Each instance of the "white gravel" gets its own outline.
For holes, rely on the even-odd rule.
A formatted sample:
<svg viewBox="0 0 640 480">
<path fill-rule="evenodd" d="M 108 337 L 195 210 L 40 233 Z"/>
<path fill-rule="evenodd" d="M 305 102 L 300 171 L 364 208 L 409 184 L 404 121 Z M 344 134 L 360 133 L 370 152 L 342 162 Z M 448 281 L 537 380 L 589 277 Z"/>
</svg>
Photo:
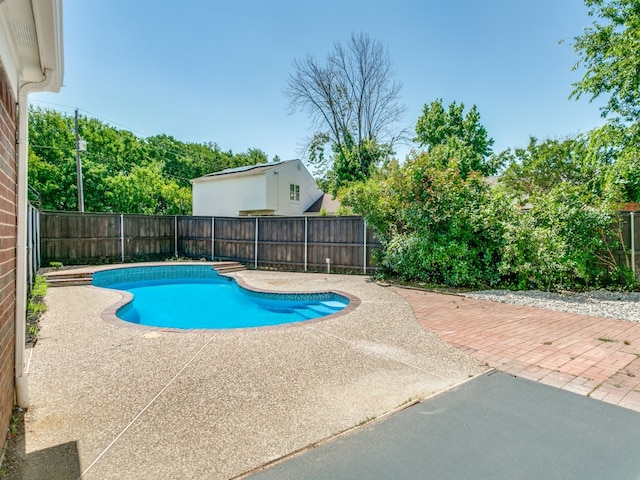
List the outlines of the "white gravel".
<svg viewBox="0 0 640 480">
<path fill-rule="evenodd" d="M 516 292 L 504 290 L 489 290 L 463 294 L 467 297 L 510 304 L 532 306 L 551 310 L 640 322 L 640 293 L 635 292 L 629 293 L 602 291 L 595 291 L 584 293 L 553 293 L 538 291 L 520 291 Z"/>
</svg>

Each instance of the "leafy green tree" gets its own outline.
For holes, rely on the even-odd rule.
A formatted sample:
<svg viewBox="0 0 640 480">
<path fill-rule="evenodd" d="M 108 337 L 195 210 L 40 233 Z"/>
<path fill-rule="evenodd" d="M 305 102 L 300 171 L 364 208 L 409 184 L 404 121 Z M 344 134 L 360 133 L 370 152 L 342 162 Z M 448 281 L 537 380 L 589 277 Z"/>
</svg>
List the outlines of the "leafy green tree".
<svg viewBox="0 0 640 480">
<path fill-rule="evenodd" d="M 462 175 L 464 176 L 473 171 L 488 175 L 494 175 L 501 165 L 500 158 L 492 155 L 492 147 L 494 140 L 488 136 L 486 129 L 480 122 L 480 115 L 475 105 L 464 115 L 464 103 L 457 104 L 454 100 L 445 111 L 441 98 L 424 105 L 422 113 L 415 126 L 416 134 L 414 141 L 428 152 L 438 146 L 446 147 L 450 154 L 454 154 L 459 160 L 458 164 Z"/>
<path fill-rule="evenodd" d="M 31 108 L 29 118 L 29 184 L 39 194 L 43 208 L 53 210 L 77 210 L 76 164 L 75 157 L 75 137 L 73 119 L 41 108 Z"/>
<path fill-rule="evenodd" d="M 561 183 L 537 195 L 532 201 L 529 211 L 517 210 L 506 227 L 504 237 L 504 247 L 500 269 L 505 281 L 519 289 L 536 289 L 549 290 L 595 287 L 621 280 L 628 283 L 629 277 L 621 274 L 623 269 L 617 266 L 613 252 L 615 246 L 612 242 L 616 220 L 616 209 L 590 195 L 584 186 Z M 587 203 L 590 197 L 596 204 Z"/>
<path fill-rule="evenodd" d="M 574 49 L 580 58 L 573 69 L 584 68 L 585 72 L 581 80 L 573 85 L 572 97 L 578 99 L 584 94 L 588 94 L 594 99 L 604 94 L 609 94 L 608 101 L 602 109 L 603 116 L 614 114 L 629 122 L 637 122 L 640 111 L 640 44 L 640 6 L 637 0 L 585 0 L 589 15 L 596 18 L 592 24 L 584 29 L 583 34 L 575 38 Z"/>
<path fill-rule="evenodd" d="M 394 145 L 404 133 L 398 125 L 405 109 L 399 103 L 400 84 L 394 81 L 390 57 L 380 42 L 375 41 L 365 34 L 353 34 L 345 47 L 338 42 L 323 64 L 311 56 L 293 62 L 294 72 L 290 77 L 285 92 L 291 113 L 305 111 L 312 122 L 313 133 L 308 142 L 309 161 L 334 191 L 355 179 L 368 178 L 374 166 L 384 161 Z"/>
<path fill-rule="evenodd" d="M 401 167 L 394 163 L 382 174 L 373 177 L 365 183 L 355 185 L 345 193 L 342 201 L 367 219 L 368 223 L 376 228 L 384 247 L 380 260 L 386 271 L 408 280 L 416 280 L 453 286 L 483 286 L 496 285 L 501 278 L 497 266 L 500 260 L 503 217 L 513 207 L 506 200 L 492 197 L 490 187 L 476 172 L 463 177 L 457 161 L 443 152 L 445 145 L 438 145 L 429 152 L 423 152 L 410 157 Z M 449 158 L 449 163 L 442 169 L 443 158 Z"/>
<path fill-rule="evenodd" d="M 640 159 L 635 127 L 627 127 L 615 122 L 611 122 L 586 134 L 562 140 L 548 139 L 540 141 L 532 137 L 527 147 L 506 152 L 508 163 L 500 178 L 501 183 L 509 189 L 513 195 L 518 197 L 521 204 L 527 203 L 535 196 L 547 193 L 559 185 L 572 186 L 581 186 L 587 202 L 592 202 L 594 197 L 606 202 L 619 204 L 626 201 L 635 201 L 640 198 Z"/>
<path fill-rule="evenodd" d="M 123 173 L 106 179 L 107 187 L 107 201 L 113 211 L 146 214 L 175 215 L 184 215 L 189 213 L 191 209 L 191 194 L 190 189 L 178 186 L 177 183 L 164 177 L 158 164 L 143 166 L 134 166 L 128 174 Z"/>
<path fill-rule="evenodd" d="M 222 151 L 218 145 L 214 143 L 199 144 L 195 143 L 184 143 L 170 136 L 162 134 L 146 138 L 149 157 L 162 164 L 164 174 L 172 178 L 180 185 L 186 187 L 190 186 L 189 180 L 210 173 L 237 166 L 248 164 L 247 162 L 261 163 L 262 158 L 267 156 L 256 158 L 252 156 L 248 157 L 244 154 L 235 155 L 229 151 Z"/>
<path fill-rule="evenodd" d="M 319 186 L 326 192 L 330 193 L 337 196 L 341 188 L 357 182 L 363 181 L 370 177 L 375 170 L 381 165 L 383 159 L 389 158 L 392 153 L 389 146 L 378 144 L 375 139 L 371 139 L 364 141 L 359 144 L 355 144 L 351 138 L 346 138 L 347 145 L 341 150 L 334 149 L 333 156 L 333 168 L 327 172 L 325 177 L 318 181 Z"/>
<path fill-rule="evenodd" d="M 626 268 L 616 266 L 615 249 L 617 204 L 598 192 L 594 185 L 606 185 L 606 170 L 593 170 L 586 155 L 572 157 L 574 150 L 587 148 L 590 144 L 584 139 L 574 145 L 571 141 L 533 143 L 519 154 L 524 158 L 526 175 L 539 176 L 538 182 L 503 182 L 492 188 L 476 171 L 463 176 L 456 156 L 449 153 L 446 143 L 412 156 L 402 166 L 394 162 L 365 182 L 354 184 L 343 193 L 342 202 L 366 218 L 368 224 L 376 228 L 382 245 L 378 260 L 387 273 L 411 281 L 420 281 L 458 287 L 503 287 L 524 289 L 535 288 L 549 290 L 617 285 L 629 288 L 637 284 Z M 591 184 L 584 181 L 586 172 L 594 172 L 601 179 Z M 523 191 L 527 192 L 527 210 L 517 206 Z M 563 159 L 572 165 L 558 173 L 553 166 L 563 165 Z"/>
<path fill-rule="evenodd" d="M 581 137 L 569 138 L 564 140 L 546 139 L 541 142 L 532 136 L 527 147 L 516 149 L 513 154 L 509 153 L 509 163 L 501 176 L 501 181 L 511 190 L 526 199 L 541 193 L 549 191 L 559 184 L 564 182 L 568 185 L 594 184 L 601 183 L 602 178 L 596 177 L 597 166 L 587 163 L 587 154 L 588 144 L 586 139 Z M 601 185 L 593 185 L 590 190 L 601 190 Z"/>
<path fill-rule="evenodd" d="M 602 196 L 609 201 L 620 203 L 628 201 L 640 201 L 640 147 L 639 124 L 624 125 L 620 122 L 613 122 L 609 121 L 603 126 L 588 133 L 589 144 L 588 153 L 591 162 L 598 162 L 600 168 L 594 175 L 603 177 Z"/>
<path fill-rule="evenodd" d="M 173 214 L 189 214 L 191 207 L 191 190 L 190 179 L 227 168 L 267 162 L 267 156 L 260 149 L 250 149 L 245 153 L 236 154 L 223 151 L 214 143 L 199 144 L 181 142 L 167 135 L 159 135 L 145 139 L 139 138 L 128 131 L 115 128 L 101 121 L 81 115 L 78 120 L 79 135 L 88 143 L 87 151 L 81 153 L 83 172 L 85 211 L 102 212 Z M 77 190 L 74 119 L 55 111 L 32 107 L 30 114 L 29 180 L 34 198 L 44 210 L 77 210 Z"/>
</svg>

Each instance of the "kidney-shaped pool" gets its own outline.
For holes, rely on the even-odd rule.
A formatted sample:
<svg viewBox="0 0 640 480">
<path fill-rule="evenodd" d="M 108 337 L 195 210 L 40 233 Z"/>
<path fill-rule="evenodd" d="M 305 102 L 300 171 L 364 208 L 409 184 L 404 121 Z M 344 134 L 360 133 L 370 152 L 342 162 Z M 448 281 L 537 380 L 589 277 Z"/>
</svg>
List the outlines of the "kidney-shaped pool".
<svg viewBox="0 0 640 480">
<path fill-rule="evenodd" d="M 117 317 L 127 322 L 156 327 L 184 329 L 220 329 L 243 328 L 277 325 L 304 321 L 334 314 L 345 308 L 350 303 L 348 298 L 335 292 L 307 293 L 278 293 L 254 291 L 240 286 L 234 279 L 220 275 L 209 265 L 169 265 L 119 268 L 94 272 L 92 284 L 95 286 L 129 292 L 133 295 L 133 300 L 116 311 Z"/>
</svg>

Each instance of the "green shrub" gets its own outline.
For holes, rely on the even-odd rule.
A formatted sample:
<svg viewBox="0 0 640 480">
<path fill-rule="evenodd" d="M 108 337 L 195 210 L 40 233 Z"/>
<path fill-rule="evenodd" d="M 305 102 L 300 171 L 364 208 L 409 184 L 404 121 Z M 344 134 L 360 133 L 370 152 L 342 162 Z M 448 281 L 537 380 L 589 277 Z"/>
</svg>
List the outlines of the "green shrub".
<svg viewBox="0 0 640 480">
<path fill-rule="evenodd" d="M 497 287 L 551 290 L 602 287 L 633 288 L 638 284 L 628 268 L 617 266 L 614 255 L 616 232 L 616 205 L 604 201 L 583 186 L 562 182 L 547 191 L 540 191 L 528 198 L 529 210 L 518 208 L 518 193 L 503 187 L 492 188 L 474 172 L 462 177 L 455 159 L 450 159 L 446 169 L 434 167 L 432 153 L 413 156 L 403 166 L 393 165 L 383 174 L 354 186 L 343 194 L 343 200 L 377 229 L 383 247 L 376 260 L 386 273 L 410 281 L 417 281 L 454 287 Z"/>
</svg>

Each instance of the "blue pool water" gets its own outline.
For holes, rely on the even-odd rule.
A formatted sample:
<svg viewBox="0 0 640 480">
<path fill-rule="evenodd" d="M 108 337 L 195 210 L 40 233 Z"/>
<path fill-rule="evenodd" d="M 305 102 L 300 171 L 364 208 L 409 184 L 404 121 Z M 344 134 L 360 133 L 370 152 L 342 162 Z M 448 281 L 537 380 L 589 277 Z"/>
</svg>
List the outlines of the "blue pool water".
<svg viewBox="0 0 640 480">
<path fill-rule="evenodd" d="M 136 267 L 103 271 L 94 273 L 93 285 L 127 291 L 133 294 L 133 301 L 118 310 L 117 315 L 121 320 L 144 325 L 185 329 L 221 329 L 254 327 L 299 322 L 332 314 L 343 309 L 349 302 L 347 298 L 334 293 L 290 294 L 256 292 L 240 287 L 234 280 L 219 275 L 208 266 Z"/>
</svg>

